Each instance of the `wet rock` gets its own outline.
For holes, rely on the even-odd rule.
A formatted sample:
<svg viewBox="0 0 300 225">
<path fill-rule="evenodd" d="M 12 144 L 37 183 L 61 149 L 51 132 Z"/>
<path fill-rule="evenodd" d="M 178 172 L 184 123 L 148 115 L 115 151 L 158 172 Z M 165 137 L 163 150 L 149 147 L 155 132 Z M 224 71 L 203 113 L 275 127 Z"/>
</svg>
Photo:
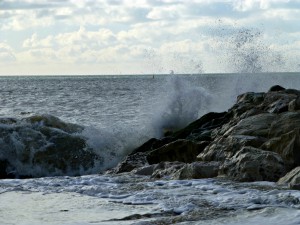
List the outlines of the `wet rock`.
<svg viewBox="0 0 300 225">
<path fill-rule="evenodd" d="M 151 176 L 155 170 L 155 169 L 157 165 L 158 164 L 154 164 L 152 165 L 148 165 L 136 168 L 137 169 L 132 170 L 133 173 L 137 175 Z"/>
<path fill-rule="evenodd" d="M 291 169 L 297 166 L 300 166 L 300 128 L 296 128 L 287 133 L 281 135 L 281 136 L 273 138 L 267 141 L 263 144 L 261 148 L 265 150 L 272 151 L 278 153 L 283 159 L 287 168 L 287 169 Z"/>
<path fill-rule="evenodd" d="M 11 170 L 9 168 L 10 166 L 8 161 L 6 160 L 0 160 L 0 179 L 10 178 L 14 178 L 14 176 L 8 172 Z"/>
<path fill-rule="evenodd" d="M 221 126 L 229 121 L 230 115 L 226 112 L 218 113 L 212 112 L 207 114 L 206 114 L 199 119 L 190 124 L 186 127 L 176 132 L 172 135 L 175 139 L 183 139 L 194 133 L 199 133 L 206 132 L 206 131 L 214 129 Z"/>
<path fill-rule="evenodd" d="M 285 90 L 285 88 L 279 85 L 275 85 L 271 87 L 268 91 L 269 92 L 274 92 L 281 91 Z"/>
<path fill-rule="evenodd" d="M 64 131 L 68 133 L 74 133 L 79 132 L 83 130 L 83 127 L 76 124 L 68 123 L 64 122 L 58 118 L 54 116 L 45 114 L 47 115 L 35 115 L 25 119 L 27 121 L 33 124 L 42 125 L 46 127 L 56 128 Z"/>
<path fill-rule="evenodd" d="M 293 130 L 296 129 L 300 128 L 300 112 L 287 112 L 277 116 L 276 120 L 272 121 L 269 131 L 268 137 L 271 138 L 275 137 L 279 137 L 284 134 L 288 133 Z"/>
<path fill-rule="evenodd" d="M 249 111 L 258 109 L 256 107 L 263 102 L 265 94 L 266 93 L 259 93 L 249 92 L 238 96 L 237 98 L 237 102 L 233 107 L 229 109 L 229 112 L 231 112 L 234 118 L 238 118 L 242 115 L 248 112 Z"/>
<path fill-rule="evenodd" d="M 296 111 L 300 110 L 300 98 L 298 95 L 298 97 L 290 102 L 288 106 L 288 111 Z"/>
<path fill-rule="evenodd" d="M 289 103 L 297 97 L 295 94 L 288 94 L 284 92 L 269 92 L 265 94 L 264 102 L 260 105 L 260 108 L 270 113 L 280 113 L 288 111 Z"/>
<path fill-rule="evenodd" d="M 262 103 L 264 101 L 265 93 L 262 92 L 258 93 L 252 92 L 248 92 L 243 94 L 242 94 L 237 97 L 237 104 L 242 103 L 250 103 L 256 105 Z"/>
<path fill-rule="evenodd" d="M 137 152 L 137 153 L 126 156 L 124 160 L 123 160 L 111 171 L 109 172 L 114 173 L 118 173 L 129 172 L 137 168 L 140 168 L 146 165 L 148 165 L 148 162 L 146 158 L 147 154 L 142 152 Z"/>
<path fill-rule="evenodd" d="M 35 153 L 32 159 L 32 163 L 47 169 L 49 173 L 55 173 L 56 169 L 66 174 L 70 171 L 75 171 L 81 168 L 85 171 L 94 166 L 94 161 L 99 159 L 86 145 L 86 143 L 84 139 L 78 136 L 73 136 L 63 133 L 57 133 L 57 135 L 53 136 L 48 140 L 48 144 L 45 148 L 40 150 Z M 77 175 L 80 175 L 79 170 Z"/>
<path fill-rule="evenodd" d="M 173 177 L 175 178 L 173 179 L 193 179 L 212 178 L 218 176 L 220 162 L 215 162 L 211 161 L 213 162 L 194 162 L 190 164 L 186 164 L 184 167 L 177 171 Z"/>
<path fill-rule="evenodd" d="M 159 163 L 163 161 L 170 161 L 168 162 L 176 161 L 185 162 L 187 163 L 195 161 L 197 156 L 204 148 L 207 144 L 208 143 L 204 143 L 200 142 L 200 143 L 187 140 L 180 139 L 180 140 L 175 141 L 161 147 L 150 152 L 147 156 L 147 161 L 151 164 L 155 164 Z"/>
<path fill-rule="evenodd" d="M 288 185 L 289 188 L 293 189 L 300 190 L 300 167 L 297 167 L 295 168 L 284 176 L 285 177 L 280 178 L 278 182 L 279 185 Z"/>
<path fill-rule="evenodd" d="M 277 181 L 285 172 L 285 168 L 284 163 L 281 157 L 277 153 L 266 151 L 259 149 L 251 147 L 245 147 L 235 154 L 231 159 L 227 159 L 221 167 L 220 174 L 223 174 L 235 180 L 240 181 L 244 181 L 248 182 L 255 181 Z"/>
<path fill-rule="evenodd" d="M 175 138 L 171 137 L 167 137 L 160 139 L 152 138 L 150 139 L 139 147 L 134 150 L 129 154 L 132 155 L 139 152 L 147 152 L 161 147 L 171 142 L 175 141 Z"/>
<path fill-rule="evenodd" d="M 83 173 L 88 173 L 94 167 L 96 162 L 100 164 L 102 160 L 87 144 L 86 139 L 78 134 L 83 128 L 75 124 L 66 123 L 53 116 L 45 115 L 33 116 L 21 119 L 1 119 L 5 126 L 0 126 L 0 158 L 2 162 L 0 168 L 0 173 L 2 177 L 22 178 L 29 177 L 35 177 L 61 175 L 79 175 Z"/>
<path fill-rule="evenodd" d="M 153 169 L 155 169 L 154 170 L 151 176 L 153 178 L 159 179 L 161 178 L 170 179 L 174 179 L 174 175 L 181 169 L 185 166 L 185 163 L 181 162 L 176 162 L 176 161 L 174 162 L 162 162 L 158 164 L 155 165 Z"/>
<path fill-rule="evenodd" d="M 227 137 L 225 136 L 221 136 L 217 138 L 208 146 L 204 149 L 204 151 L 197 156 L 197 159 L 203 161 L 223 161 L 227 159 L 227 158 L 231 158 L 233 155 L 244 147 L 247 146 L 258 148 L 267 140 L 266 138 L 253 136 L 243 135 L 231 135 Z"/>
<path fill-rule="evenodd" d="M 233 126 L 224 134 L 225 136 L 230 135 L 242 135 L 253 136 L 264 137 L 268 137 L 270 128 L 272 123 L 276 120 L 278 116 L 275 114 L 267 113 L 263 113 L 240 120 L 235 126 Z"/>
</svg>

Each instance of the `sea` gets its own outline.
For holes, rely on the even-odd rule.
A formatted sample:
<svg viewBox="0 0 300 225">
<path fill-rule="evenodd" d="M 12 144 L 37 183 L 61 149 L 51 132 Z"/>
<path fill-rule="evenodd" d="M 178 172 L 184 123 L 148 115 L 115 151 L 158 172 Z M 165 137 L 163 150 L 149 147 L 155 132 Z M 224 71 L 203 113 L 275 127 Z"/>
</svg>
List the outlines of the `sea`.
<svg viewBox="0 0 300 225">
<path fill-rule="evenodd" d="M 272 85 L 280 85 L 286 88 L 300 89 L 300 73 L 260 73 L 256 74 L 226 74 L 118 75 L 96 76 L 6 76 L 0 77 L 0 118 L 14 118 L 21 119 L 35 115 L 54 116 L 66 122 L 80 125 L 85 128 L 80 133 L 94 152 L 105 159 L 101 165 L 82 172 L 75 176 L 72 172 L 59 175 L 53 174 L 45 168 L 39 168 L 46 175 L 27 179 L 0 179 L 0 225 L 41 225 L 132 224 L 224 224 L 235 225 L 240 224 L 293 225 L 300 224 L 300 192 L 279 186 L 272 182 L 238 183 L 221 178 L 192 180 L 171 180 L 167 179 L 153 180 L 148 177 L 127 174 L 111 175 L 105 173 L 106 170 L 113 167 L 135 148 L 151 138 L 160 138 L 166 129 L 180 129 L 208 112 L 220 112 L 228 110 L 235 102 L 238 95 L 247 92 L 266 92 Z M 3 157 L 4 147 L 0 145 L 0 156 Z M 105 158 L 110 152 L 113 157 Z M 0 124 L 2 129 L 6 125 Z M 20 167 L 25 171 L 27 167 Z"/>
</svg>

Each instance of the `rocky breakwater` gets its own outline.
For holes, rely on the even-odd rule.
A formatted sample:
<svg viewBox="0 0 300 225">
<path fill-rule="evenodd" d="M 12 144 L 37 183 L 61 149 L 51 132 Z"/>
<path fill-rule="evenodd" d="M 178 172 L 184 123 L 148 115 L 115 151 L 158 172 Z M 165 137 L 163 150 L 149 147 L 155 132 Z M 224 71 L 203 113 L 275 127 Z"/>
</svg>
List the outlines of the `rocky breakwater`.
<svg viewBox="0 0 300 225">
<path fill-rule="evenodd" d="M 62 175 L 78 175 L 92 172 L 90 171 L 95 165 L 95 163 L 102 160 L 88 146 L 85 138 L 79 134 L 84 129 L 81 126 L 69 123 L 66 123 L 55 117 L 50 115 L 37 115 L 26 118 L 18 119 L 8 118 L 0 119 L 0 178 L 23 178 Z"/>
<path fill-rule="evenodd" d="M 237 101 L 228 111 L 220 113 L 208 113 L 181 130 L 170 133 L 161 139 L 151 139 L 128 155 L 120 164 L 109 172 L 118 173 L 129 172 L 134 174 L 147 175 L 157 178 L 186 179 L 193 178 L 206 178 L 224 176 L 237 181 L 276 181 L 280 184 L 288 185 L 292 188 L 300 188 L 300 182 L 300 91 L 292 89 L 286 89 L 280 86 L 272 86 L 269 91 L 260 93 L 248 92 L 237 97 Z"/>
</svg>

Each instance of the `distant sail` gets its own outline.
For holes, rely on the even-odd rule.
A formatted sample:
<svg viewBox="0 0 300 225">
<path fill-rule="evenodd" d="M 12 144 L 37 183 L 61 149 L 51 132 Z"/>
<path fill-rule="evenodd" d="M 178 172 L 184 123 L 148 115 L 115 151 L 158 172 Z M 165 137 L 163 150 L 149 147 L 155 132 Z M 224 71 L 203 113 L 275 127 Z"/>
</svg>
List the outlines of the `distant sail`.
<svg viewBox="0 0 300 225">
<path fill-rule="evenodd" d="M 174 71 L 172 70 L 171 69 L 169 74 L 174 74 Z"/>
</svg>

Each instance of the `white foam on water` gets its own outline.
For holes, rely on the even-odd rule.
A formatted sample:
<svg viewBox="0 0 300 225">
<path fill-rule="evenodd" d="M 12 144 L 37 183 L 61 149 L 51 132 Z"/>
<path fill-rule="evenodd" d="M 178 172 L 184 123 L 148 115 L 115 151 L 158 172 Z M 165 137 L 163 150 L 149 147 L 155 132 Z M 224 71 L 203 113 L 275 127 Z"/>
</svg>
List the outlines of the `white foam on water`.
<svg viewBox="0 0 300 225">
<path fill-rule="evenodd" d="M 206 225 L 225 225 L 223 224 L 230 225 L 256 225 L 260 224 L 265 225 L 296 225 L 300 224 L 300 211 L 295 209 L 279 208 L 275 208 L 269 207 L 261 210 L 242 212 L 236 215 L 218 219 L 212 220 L 206 220 L 195 222 L 190 222 L 178 223 L 181 224 Z"/>
<path fill-rule="evenodd" d="M 281 189 L 271 182 L 249 183 L 237 183 L 215 179 L 160 181 L 149 181 L 146 177 L 123 175 L 114 177 L 95 175 L 78 177 L 60 177 L 19 180 L 0 180 L 0 193 L 1 203 L 0 218 L 5 218 L 5 215 L 13 215 L 13 209 L 16 217 L 6 217 L 13 221 L 21 221 L 23 214 L 28 216 L 28 210 L 35 215 L 27 221 L 41 221 L 40 224 L 47 224 L 49 218 L 53 217 L 53 210 L 59 214 L 56 219 L 69 220 L 61 214 L 67 214 L 58 210 L 68 210 L 68 216 L 74 214 L 74 221 L 84 221 L 88 216 L 92 220 L 97 217 L 96 224 L 102 222 L 108 218 L 116 219 L 137 213 L 141 214 L 165 212 L 180 215 L 188 215 L 196 212 L 207 206 L 217 210 L 230 210 L 230 218 L 221 217 L 231 224 L 236 224 L 245 218 L 246 224 L 254 224 L 262 217 L 266 224 L 272 224 L 272 221 L 277 221 L 278 214 L 283 216 L 291 214 L 291 219 L 287 224 L 296 224 L 300 206 L 300 195 L 299 191 Z M 105 215 L 101 213 L 112 208 L 116 213 Z M 207 224 L 221 224 L 222 220 L 214 219 Z M 26 205 L 33 204 L 32 212 Z M 44 216 L 48 219 L 40 220 Z M 57 222 L 51 224 L 65 224 Z M 40 203 L 42 208 L 37 208 Z M 26 200 L 26 204 L 21 203 Z M 283 224 L 278 222 L 274 224 Z"/>
</svg>

